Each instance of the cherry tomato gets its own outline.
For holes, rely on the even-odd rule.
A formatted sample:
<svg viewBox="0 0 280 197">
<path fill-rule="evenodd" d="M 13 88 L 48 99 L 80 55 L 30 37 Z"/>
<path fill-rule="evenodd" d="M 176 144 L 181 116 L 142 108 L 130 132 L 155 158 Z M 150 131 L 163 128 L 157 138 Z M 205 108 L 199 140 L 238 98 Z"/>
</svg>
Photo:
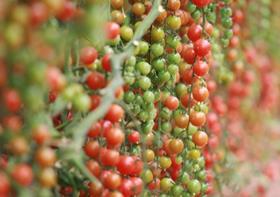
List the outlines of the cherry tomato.
<svg viewBox="0 0 280 197">
<path fill-rule="evenodd" d="M 173 110 L 177 109 L 179 105 L 179 101 L 177 97 L 173 96 L 168 96 L 165 101 L 164 104 L 168 109 Z"/>
<path fill-rule="evenodd" d="M 50 148 L 46 147 L 43 147 L 38 150 L 37 149 L 36 156 L 36 160 L 40 166 L 44 167 L 48 167 L 53 166 L 56 161 L 56 155 L 54 151 Z"/>
<path fill-rule="evenodd" d="M 121 176 L 113 172 L 112 171 L 109 175 L 108 173 L 108 176 L 106 176 L 103 182 L 105 187 L 109 189 L 114 190 L 118 188 L 121 184 L 122 178 L 121 180 Z"/>
<path fill-rule="evenodd" d="M 97 161 L 93 160 L 89 160 L 86 162 L 86 166 L 87 168 L 91 173 L 93 175 L 96 177 L 99 177 L 101 173 L 101 167 Z"/>
<path fill-rule="evenodd" d="M 116 147 L 116 146 L 118 147 L 124 142 L 125 136 L 123 132 L 120 128 L 112 128 L 109 130 L 105 133 L 104 132 L 104 136 L 106 139 L 107 145 L 111 147 Z"/>
<path fill-rule="evenodd" d="M 193 72 L 198 76 L 203 76 L 207 74 L 209 70 L 209 68 L 208 64 L 204 61 L 198 61 L 194 64 L 193 68 Z"/>
<path fill-rule="evenodd" d="M 199 127 L 200 127 L 204 125 L 206 121 L 206 117 L 205 113 L 202 112 L 192 111 L 190 115 L 190 121 L 192 124 L 193 125 Z"/>
<path fill-rule="evenodd" d="M 10 192 L 10 183 L 7 177 L 4 173 L 0 172 L 0 196 L 8 196 L 8 195 Z"/>
<path fill-rule="evenodd" d="M 201 57 L 203 57 L 207 55 L 210 51 L 211 49 L 211 45 L 207 40 L 203 39 L 201 39 L 197 40 L 194 44 L 194 50 L 196 54 L 197 55 Z"/>
<path fill-rule="evenodd" d="M 182 152 L 184 148 L 184 144 L 182 140 L 180 139 L 174 139 L 170 140 L 170 141 L 168 145 L 170 152 L 174 154 L 178 154 Z"/>
<path fill-rule="evenodd" d="M 198 7 L 201 8 L 207 6 L 209 4 L 211 4 L 209 3 L 213 0 L 192 0 L 192 3 Z"/>
<path fill-rule="evenodd" d="M 124 116 L 124 111 L 121 106 L 120 106 L 116 104 L 112 104 L 104 118 L 106 120 L 108 120 L 112 122 L 112 123 L 119 122 Z"/>
<path fill-rule="evenodd" d="M 102 74 L 98 72 L 94 71 L 95 72 L 91 72 L 86 79 L 86 82 L 89 87 L 90 88 L 94 90 L 101 89 L 105 87 L 106 85 L 106 80 L 103 74 Z"/>
<path fill-rule="evenodd" d="M 98 54 L 97 50 L 93 47 L 84 47 L 86 48 L 82 48 L 80 52 L 80 60 L 83 64 L 87 65 L 91 64 L 97 59 L 98 55 Z"/>
<path fill-rule="evenodd" d="M 105 166 L 115 166 L 119 163 L 120 157 L 120 155 L 118 151 L 114 150 L 106 149 L 107 148 L 102 148 L 100 151 L 100 156 L 99 154 L 100 162 Z"/>
<path fill-rule="evenodd" d="M 192 93 L 193 97 L 196 101 L 201 102 L 205 101 L 208 97 L 209 96 L 209 92 L 207 88 L 205 87 L 201 87 L 197 86 L 193 88 Z"/>
<path fill-rule="evenodd" d="M 140 133 L 137 131 L 133 131 L 128 135 L 128 139 L 130 143 L 137 144 L 140 142 Z"/>
<path fill-rule="evenodd" d="M 194 23 L 194 24 L 191 25 L 188 31 L 188 38 L 193 42 L 194 42 L 200 39 L 202 34 L 202 28 L 201 26 Z"/>
<path fill-rule="evenodd" d="M 85 154 L 91 158 L 97 158 L 98 154 L 99 156 L 100 147 L 98 141 L 90 141 L 86 143 L 84 147 Z"/>
<path fill-rule="evenodd" d="M 12 173 L 11 174 L 14 180 L 19 184 L 23 186 L 27 186 L 31 185 L 31 184 L 33 180 L 33 174 L 32 170 L 30 166 L 26 164 L 18 164 L 12 169 Z"/>
<path fill-rule="evenodd" d="M 200 147 L 204 147 L 208 142 L 208 136 L 205 132 L 201 131 L 197 131 L 197 132 L 193 134 L 192 139 L 195 144 Z"/>
<path fill-rule="evenodd" d="M 105 26 L 106 38 L 112 40 L 110 39 L 114 39 L 117 38 L 120 34 L 120 27 L 118 23 L 114 22 L 107 22 Z"/>
<path fill-rule="evenodd" d="M 14 90 L 10 89 L 12 90 L 8 90 L 4 93 L 4 97 L 5 105 L 8 109 L 9 110 L 12 112 L 16 112 L 20 110 L 21 104 L 21 100 L 20 96 L 16 90 Z"/>
</svg>

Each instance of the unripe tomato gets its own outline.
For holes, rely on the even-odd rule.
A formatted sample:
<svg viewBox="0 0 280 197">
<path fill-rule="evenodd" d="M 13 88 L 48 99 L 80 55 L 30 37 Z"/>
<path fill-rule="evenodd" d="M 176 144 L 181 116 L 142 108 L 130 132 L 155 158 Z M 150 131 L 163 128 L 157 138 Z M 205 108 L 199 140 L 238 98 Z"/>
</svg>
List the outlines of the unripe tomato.
<svg viewBox="0 0 280 197">
<path fill-rule="evenodd" d="M 177 127 L 182 128 L 187 128 L 187 127 L 189 123 L 189 117 L 186 113 L 185 115 L 177 115 L 174 120 L 175 120 L 175 123 Z"/>
<path fill-rule="evenodd" d="M 203 87 L 195 86 L 192 91 L 192 93 L 193 97 L 196 101 L 201 102 L 205 101 L 209 96 L 209 92 L 207 88 L 205 87 Z"/>
<path fill-rule="evenodd" d="M 46 188 L 50 188 L 54 187 L 57 183 L 57 175 L 54 169 L 50 168 L 46 168 L 42 169 L 42 170 L 39 175 L 40 184 L 44 187 Z"/>
</svg>

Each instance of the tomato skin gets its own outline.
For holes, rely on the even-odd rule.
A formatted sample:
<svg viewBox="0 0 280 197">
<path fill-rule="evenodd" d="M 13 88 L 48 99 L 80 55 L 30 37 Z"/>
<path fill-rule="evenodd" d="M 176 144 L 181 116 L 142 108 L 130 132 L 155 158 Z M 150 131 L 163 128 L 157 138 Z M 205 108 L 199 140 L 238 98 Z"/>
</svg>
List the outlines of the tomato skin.
<svg viewBox="0 0 280 197">
<path fill-rule="evenodd" d="M 203 39 L 201 39 L 197 40 L 194 44 L 194 50 L 196 54 L 197 55 L 201 57 L 203 57 L 207 55 L 210 51 L 211 49 L 211 45 L 207 40 Z"/>
<path fill-rule="evenodd" d="M 186 71 L 185 69 L 181 75 L 182 81 L 186 84 L 191 84 L 193 80 L 193 70 L 191 69 L 186 69 Z"/>
<path fill-rule="evenodd" d="M 96 177 L 99 177 L 101 173 L 101 167 L 97 161 L 93 160 L 89 160 L 86 162 L 86 166 L 87 168 L 91 173 L 93 175 Z"/>
<path fill-rule="evenodd" d="M 98 141 L 90 141 L 86 143 L 84 147 L 85 154 L 89 157 L 92 158 L 97 158 L 98 154 L 99 156 L 100 147 Z"/>
<path fill-rule="evenodd" d="M 184 148 L 184 144 L 182 140 L 180 139 L 173 139 L 168 143 L 168 147 L 171 153 L 174 154 L 178 154 L 182 152 Z"/>
<path fill-rule="evenodd" d="M 175 122 L 176 126 L 178 126 L 180 128 L 187 128 L 187 127 L 189 123 L 189 117 L 186 113 L 185 115 L 179 115 L 175 117 Z"/>
<path fill-rule="evenodd" d="M 104 135 L 105 139 L 106 137 L 107 145 L 110 147 L 118 147 L 124 142 L 125 136 L 123 132 L 120 128 L 112 128 L 109 130 Z"/>
<path fill-rule="evenodd" d="M 103 182 L 105 187 L 111 190 L 115 190 L 116 189 L 120 186 L 122 181 L 121 176 L 113 172 L 111 172 L 105 177 Z"/>
<path fill-rule="evenodd" d="M 101 196 L 102 193 L 104 189 L 102 184 L 99 182 L 91 182 L 89 185 L 89 191 L 90 195 L 94 197 L 97 196 Z"/>
<path fill-rule="evenodd" d="M 131 197 L 133 194 L 133 189 L 132 191 L 133 185 L 133 181 L 129 179 L 123 179 L 123 180 L 119 188 L 119 190 L 124 196 L 125 197 Z"/>
<path fill-rule="evenodd" d="M 89 130 L 87 134 L 88 137 L 94 138 L 100 135 L 102 131 L 102 126 L 100 122 L 96 122 L 98 123 L 93 124 Z"/>
<path fill-rule="evenodd" d="M 112 104 L 104 118 L 106 120 L 108 120 L 112 122 L 113 123 L 119 122 L 124 116 L 124 111 L 121 106 L 120 106 L 116 104 Z"/>
<path fill-rule="evenodd" d="M 206 146 L 206 145 L 208 142 L 208 136 L 205 132 L 201 131 L 197 131 L 197 132 L 193 134 L 192 139 L 194 143 L 198 146 L 202 148 L 202 147 Z"/>
<path fill-rule="evenodd" d="M 177 97 L 173 96 L 168 96 L 165 101 L 164 104 L 168 109 L 173 110 L 177 109 L 179 105 L 179 99 L 178 101 Z"/>
<path fill-rule="evenodd" d="M 54 165 L 56 161 L 56 155 L 54 151 L 50 148 L 46 147 L 43 147 L 39 149 L 36 153 L 36 160 L 40 166 L 45 167 L 49 167 Z"/>
<path fill-rule="evenodd" d="M 57 176 L 55 170 L 52 168 L 45 168 L 40 172 L 39 177 L 40 183 L 43 187 L 48 188 L 54 187 L 57 183 Z"/>
<path fill-rule="evenodd" d="M 5 105 L 9 111 L 14 112 L 16 112 L 20 110 L 21 106 L 21 100 L 19 95 L 17 91 L 10 89 L 12 90 L 7 90 L 4 94 L 4 99 Z"/>
<path fill-rule="evenodd" d="M 123 6 L 124 2 L 124 0 L 112 0 L 111 2 L 111 6 L 115 9 L 119 9 Z"/>
<path fill-rule="evenodd" d="M 110 54 L 106 54 L 106 56 L 105 54 L 101 61 L 103 69 L 108 72 L 111 72 L 112 71 L 110 59 Z"/>
<path fill-rule="evenodd" d="M 10 191 L 10 183 L 7 177 L 4 173 L 0 172 L 0 196 L 4 196 L 2 197 L 8 196 L 8 195 Z"/>
<path fill-rule="evenodd" d="M 133 177 L 129 180 L 131 180 L 133 184 L 133 187 L 134 195 L 138 195 L 141 194 L 142 190 L 143 190 L 143 186 L 144 184 L 142 179 L 138 177 Z"/>
<path fill-rule="evenodd" d="M 189 64 L 193 64 L 195 61 L 196 55 L 195 51 L 192 47 L 184 46 L 184 44 L 181 52 L 181 54 L 182 58 Z"/>
<path fill-rule="evenodd" d="M 74 17 L 76 9 L 75 5 L 72 1 L 68 1 L 68 0 L 64 2 L 64 4 L 63 8 L 58 14 L 58 18 L 63 21 L 68 21 L 72 19 Z"/>
<path fill-rule="evenodd" d="M 105 30 L 107 39 L 111 39 L 110 40 L 117 38 L 120 34 L 120 28 L 119 24 L 118 24 L 114 22 L 108 22 L 105 26 Z"/>
<path fill-rule="evenodd" d="M 200 39 L 202 34 L 202 28 L 201 26 L 194 23 L 194 24 L 191 25 L 189 29 L 187 34 L 189 39 L 193 42 L 194 42 Z"/>
<path fill-rule="evenodd" d="M 133 157 L 129 156 L 121 156 L 117 165 L 117 168 L 119 172 L 123 175 L 131 175 L 133 172 L 134 165 L 135 161 L 134 161 Z"/>
<path fill-rule="evenodd" d="M 193 125 L 199 127 L 200 127 L 204 125 L 206 121 L 206 117 L 205 113 L 202 112 L 192 111 L 190 115 L 190 121 L 192 124 Z"/>
<path fill-rule="evenodd" d="M 192 0 L 192 3 L 196 5 L 197 7 L 201 8 L 206 6 L 211 3 L 212 0 Z"/>
<path fill-rule="evenodd" d="M 33 174 L 32 170 L 30 166 L 26 164 L 17 164 L 12 171 L 12 174 L 11 174 L 14 180 L 19 184 L 23 186 L 27 186 L 31 185 L 31 184 L 33 180 Z"/>
<path fill-rule="evenodd" d="M 102 148 L 100 151 L 99 158 L 101 163 L 105 166 L 115 166 L 119 163 L 120 157 L 120 155 L 118 151 L 105 148 Z"/>
<path fill-rule="evenodd" d="M 81 63 L 85 64 L 86 65 L 92 64 L 97 58 L 98 57 L 98 53 L 96 49 L 93 47 L 84 47 L 86 48 L 82 48 L 80 52 L 80 59 Z"/>
<path fill-rule="evenodd" d="M 130 143 L 134 144 L 138 144 L 140 141 L 140 133 L 137 131 L 133 131 L 128 135 L 128 139 Z"/>
<path fill-rule="evenodd" d="M 193 68 L 193 72 L 198 76 L 202 76 L 201 77 L 207 74 L 209 70 L 209 68 L 208 64 L 204 61 L 198 61 L 194 64 Z"/>
<path fill-rule="evenodd" d="M 196 101 L 201 102 L 205 101 L 209 96 L 209 92 L 207 88 L 205 87 L 199 87 L 197 86 L 193 88 L 192 93 L 193 97 Z"/>
<path fill-rule="evenodd" d="M 104 88 L 106 85 L 106 80 L 103 74 L 102 74 L 98 72 L 94 71 L 95 72 L 91 72 L 86 79 L 86 82 L 89 88 L 93 89 L 91 90 L 96 90 Z"/>
</svg>

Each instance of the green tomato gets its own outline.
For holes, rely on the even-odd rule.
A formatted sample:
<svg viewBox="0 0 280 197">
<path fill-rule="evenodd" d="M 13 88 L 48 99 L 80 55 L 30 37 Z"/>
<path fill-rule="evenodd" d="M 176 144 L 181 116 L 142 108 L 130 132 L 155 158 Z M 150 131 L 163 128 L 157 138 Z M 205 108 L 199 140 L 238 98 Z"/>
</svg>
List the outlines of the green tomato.
<svg viewBox="0 0 280 197">
<path fill-rule="evenodd" d="M 154 28 L 156 27 L 152 28 L 151 33 L 151 38 L 153 42 L 162 42 L 164 40 L 165 34 L 163 29 L 161 28 Z"/>
<path fill-rule="evenodd" d="M 125 93 L 124 96 L 124 101 L 127 103 L 131 103 L 135 98 L 135 94 L 131 91 L 129 91 Z"/>
<path fill-rule="evenodd" d="M 170 53 L 172 54 L 168 54 L 167 58 L 169 63 L 173 64 L 177 64 L 178 65 L 181 61 L 181 57 L 179 53 Z"/>
<path fill-rule="evenodd" d="M 171 15 L 167 17 L 166 22 L 167 25 L 170 29 L 174 30 L 178 30 L 181 26 L 181 18 L 177 16 Z"/>
<path fill-rule="evenodd" d="M 159 73 L 159 79 L 161 83 L 167 82 L 171 77 L 171 76 L 169 72 L 163 72 L 165 71 Z"/>
<path fill-rule="evenodd" d="M 184 191 L 183 187 L 179 185 L 174 185 L 172 188 L 172 193 L 174 197 L 180 197 L 181 195 Z"/>
<path fill-rule="evenodd" d="M 150 183 L 153 179 L 153 174 L 151 170 L 149 169 L 145 170 L 142 174 L 142 176 L 141 176 L 144 182 L 146 183 Z"/>
<path fill-rule="evenodd" d="M 156 59 L 152 61 L 152 65 L 155 70 L 158 71 L 162 71 L 165 67 L 165 60 L 163 59 Z"/>
<path fill-rule="evenodd" d="M 89 109 L 91 104 L 91 100 L 89 96 L 86 94 L 79 94 L 75 96 L 73 102 L 74 107 L 78 110 L 82 112 L 87 112 Z"/>
<path fill-rule="evenodd" d="M 149 49 L 149 44 L 148 43 L 144 41 L 140 41 L 139 44 L 139 54 L 142 55 L 146 55 L 148 53 Z"/>
<path fill-rule="evenodd" d="M 162 169 L 166 169 L 170 167 L 172 163 L 171 159 L 168 157 L 162 156 L 161 158 L 160 156 L 159 162 L 160 166 Z"/>
<path fill-rule="evenodd" d="M 139 82 L 139 86 L 141 89 L 146 90 L 150 88 L 152 84 L 150 78 L 149 78 L 145 76 L 144 76 L 140 78 Z"/>
<path fill-rule="evenodd" d="M 145 91 L 143 95 L 143 98 L 146 103 L 153 103 L 155 99 L 155 96 L 153 92 L 151 91 Z"/>
<path fill-rule="evenodd" d="M 172 65 L 169 65 L 167 69 L 168 69 L 169 73 L 173 76 L 175 76 L 178 71 L 178 66 L 174 64 L 170 64 Z"/>
<path fill-rule="evenodd" d="M 148 63 L 144 61 L 142 61 L 136 64 L 136 69 L 143 75 L 148 75 L 150 73 L 151 69 L 151 65 Z"/>
<path fill-rule="evenodd" d="M 129 41 L 131 40 L 133 36 L 133 32 L 132 28 L 128 27 L 130 26 L 123 25 L 125 26 L 122 26 L 120 30 L 120 34 L 121 38 L 125 41 Z"/>
<path fill-rule="evenodd" d="M 160 187 L 161 191 L 165 192 L 169 192 L 171 189 L 173 185 L 172 180 L 169 178 L 164 178 L 162 179 L 161 179 L 160 183 Z"/>
<path fill-rule="evenodd" d="M 191 180 L 188 184 L 188 189 L 191 193 L 195 194 L 199 194 L 201 190 L 201 184 L 198 180 L 194 179 L 195 180 Z"/>
<path fill-rule="evenodd" d="M 163 55 L 164 51 L 164 46 L 163 48 L 162 44 L 156 43 L 151 46 L 151 51 L 154 57 L 158 57 L 162 55 Z"/>
</svg>

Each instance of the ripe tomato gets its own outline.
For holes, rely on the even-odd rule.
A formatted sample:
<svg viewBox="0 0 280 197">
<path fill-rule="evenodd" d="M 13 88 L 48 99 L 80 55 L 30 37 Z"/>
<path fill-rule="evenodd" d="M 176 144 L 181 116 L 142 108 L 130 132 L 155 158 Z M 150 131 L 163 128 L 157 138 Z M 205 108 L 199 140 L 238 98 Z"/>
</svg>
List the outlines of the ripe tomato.
<svg viewBox="0 0 280 197">
<path fill-rule="evenodd" d="M 17 155 L 22 155 L 26 154 L 29 150 L 29 147 L 26 139 L 22 137 L 19 136 L 17 137 L 12 138 L 9 144 L 10 151 L 14 154 Z"/>
<path fill-rule="evenodd" d="M 101 163 L 105 166 L 115 166 L 119 163 L 120 157 L 120 155 L 118 151 L 104 148 L 103 147 L 100 151 L 99 158 Z"/>
<path fill-rule="evenodd" d="M 113 172 L 110 173 L 105 177 L 103 182 L 105 187 L 111 190 L 115 190 L 116 189 L 121 185 L 121 180 L 122 182 L 121 176 Z"/>
<path fill-rule="evenodd" d="M 123 5 L 124 4 L 124 0 L 111 0 L 111 4 L 112 8 L 116 9 L 120 9 Z"/>
<path fill-rule="evenodd" d="M 91 173 L 93 175 L 96 177 L 99 177 L 101 173 L 101 168 L 98 162 L 94 160 L 89 160 L 86 162 L 86 166 L 87 168 Z"/>
<path fill-rule="evenodd" d="M 192 139 L 193 141 L 197 146 L 202 148 L 203 147 L 208 143 L 208 137 L 207 133 L 206 133 L 202 131 L 197 131 L 197 132 L 193 134 Z"/>
<path fill-rule="evenodd" d="M 181 53 L 182 58 L 189 64 L 193 64 L 195 62 L 196 54 L 194 49 L 190 47 L 184 46 L 183 47 Z"/>
<path fill-rule="evenodd" d="M 191 84 L 193 80 L 193 70 L 191 69 L 186 69 L 186 71 L 185 69 L 181 75 L 182 81 L 186 84 Z"/>
<path fill-rule="evenodd" d="M 209 65 L 204 61 L 198 61 L 194 64 L 193 68 L 193 72 L 198 76 L 202 76 L 201 77 L 207 74 L 209 70 Z"/>
<path fill-rule="evenodd" d="M 101 196 L 101 195 L 103 191 L 103 185 L 99 182 L 91 182 L 89 185 L 89 192 L 91 196 Z"/>
<path fill-rule="evenodd" d="M 128 136 L 128 141 L 133 144 L 138 144 L 140 141 L 140 133 L 137 131 L 132 131 Z"/>
<path fill-rule="evenodd" d="M 117 165 L 117 168 L 119 172 L 123 175 L 129 175 L 133 173 L 134 164 L 135 162 L 133 158 L 134 157 L 128 156 L 121 156 Z"/>
<path fill-rule="evenodd" d="M 133 177 L 129 180 L 131 180 L 133 184 L 133 187 L 134 195 L 138 195 L 142 193 L 143 188 L 143 184 L 144 184 L 142 179 L 138 177 Z"/>
<path fill-rule="evenodd" d="M 44 187 L 46 188 L 50 188 L 55 186 L 57 182 L 57 176 L 55 170 L 51 168 L 46 168 L 42 169 L 42 170 L 39 175 L 40 184 Z"/>
<path fill-rule="evenodd" d="M 201 8 L 207 6 L 209 4 L 211 4 L 209 3 L 213 0 L 192 0 L 192 3 L 196 5 L 197 7 Z"/>
<path fill-rule="evenodd" d="M 7 177 L 4 173 L 1 172 L 0 175 L 0 196 L 8 196 L 8 195 L 10 192 L 10 183 Z"/>
<path fill-rule="evenodd" d="M 91 72 L 86 79 L 86 82 L 89 87 L 90 88 L 94 90 L 101 89 L 105 87 L 106 85 L 106 80 L 103 74 L 102 74 L 98 72 L 94 71 L 95 72 Z"/>
<path fill-rule="evenodd" d="M 118 23 L 112 22 L 108 22 L 105 26 L 106 38 L 111 40 L 117 38 L 120 34 L 120 27 Z"/>
<path fill-rule="evenodd" d="M 11 174 L 14 180 L 19 184 L 23 186 L 28 186 L 32 183 L 33 179 L 33 174 L 32 170 L 30 166 L 26 164 L 17 164 L 13 169 Z"/>
<path fill-rule="evenodd" d="M 103 69 L 108 72 L 111 72 L 112 71 L 110 59 L 110 54 L 106 54 L 106 56 L 105 54 L 101 61 Z"/>
<path fill-rule="evenodd" d="M 201 102 L 205 101 L 209 96 L 209 92 L 207 88 L 205 87 L 203 87 L 195 86 L 192 91 L 192 93 L 193 97 L 196 101 Z"/>
<path fill-rule="evenodd" d="M 31 23 L 33 26 L 37 26 L 41 24 L 42 23 L 47 20 L 48 16 L 48 9 L 45 3 L 41 2 L 33 2 L 30 8 L 30 17 Z"/>
<path fill-rule="evenodd" d="M 87 134 L 87 136 L 92 138 L 96 137 L 100 135 L 102 131 L 102 126 L 100 122 L 96 122 L 98 123 L 93 124 L 90 128 Z"/>
<path fill-rule="evenodd" d="M 21 106 L 21 101 L 20 96 L 16 90 L 12 90 L 12 89 L 10 90 L 6 90 L 8 91 L 4 92 L 4 99 L 5 105 L 9 111 L 14 112 L 20 111 L 19 110 Z"/>
<path fill-rule="evenodd" d="M 80 59 L 81 63 L 85 64 L 86 65 L 92 64 L 97 58 L 98 57 L 98 53 L 96 49 L 93 47 L 84 47 L 86 48 L 82 48 L 80 52 Z"/>
<path fill-rule="evenodd" d="M 197 40 L 194 44 L 194 48 L 195 54 L 201 57 L 203 57 L 207 55 L 210 51 L 211 49 L 211 45 L 207 40 L 203 39 L 201 39 Z"/>
<path fill-rule="evenodd" d="M 118 147 L 124 142 L 125 136 L 123 132 L 120 128 L 112 128 L 109 130 L 105 133 L 104 132 L 104 136 L 106 139 L 107 145 L 110 147 L 116 147 L 116 146 Z"/>
<path fill-rule="evenodd" d="M 63 8 L 58 14 L 58 18 L 63 21 L 68 21 L 72 19 L 74 17 L 76 9 L 75 5 L 72 1 L 68 1 L 68 0 L 64 2 Z"/>
<path fill-rule="evenodd" d="M 168 96 L 165 101 L 164 104 L 168 109 L 173 110 L 177 109 L 179 105 L 179 101 L 177 97 L 173 96 Z"/>
<path fill-rule="evenodd" d="M 123 180 L 119 188 L 119 190 L 124 196 L 125 197 L 131 197 L 133 194 L 134 193 L 132 189 L 134 185 L 132 180 L 130 179 L 123 179 Z"/>
<path fill-rule="evenodd" d="M 97 158 L 98 154 L 99 156 L 100 147 L 98 141 L 90 141 L 86 143 L 84 147 L 84 150 L 85 154 L 91 158 Z"/>
<path fill-rule="evenodd" d="M 112 122 L 113 123 L 119 122 L 124 116 L 124 111 L 121 106 L 120 106 L 116 104 L 112 104 L 104 118 L 106 120 L 108 120 Z"/>
<path fill-rule="evenodd" d="M 189 39 L 193 42 L 194 42 L 200 39 L 202 34 L 202 28 L 201 26 L 194 23 L 194 24 L 191 25 L 189 29 L 187 34 Z"/>
<path fill-rule="evenodd" d="M 46 147 L 43 147 L 38 150 L 37 149 L 36 156 L 36 160 L 40 166 L 45 167 L 49 167 L 54 165 L 56 161 L 56 155 L 54 151 L 50 148 Z"/>
<path fill-rule="evenodd" d="M 206 117 L 205 113 L 202 112 L 192 111 L 190 115 L 190 121 L 192 124 L 193 125 L 199 127 L 200 127 L 204 125 L 206 121 Z"/>
</svg>

